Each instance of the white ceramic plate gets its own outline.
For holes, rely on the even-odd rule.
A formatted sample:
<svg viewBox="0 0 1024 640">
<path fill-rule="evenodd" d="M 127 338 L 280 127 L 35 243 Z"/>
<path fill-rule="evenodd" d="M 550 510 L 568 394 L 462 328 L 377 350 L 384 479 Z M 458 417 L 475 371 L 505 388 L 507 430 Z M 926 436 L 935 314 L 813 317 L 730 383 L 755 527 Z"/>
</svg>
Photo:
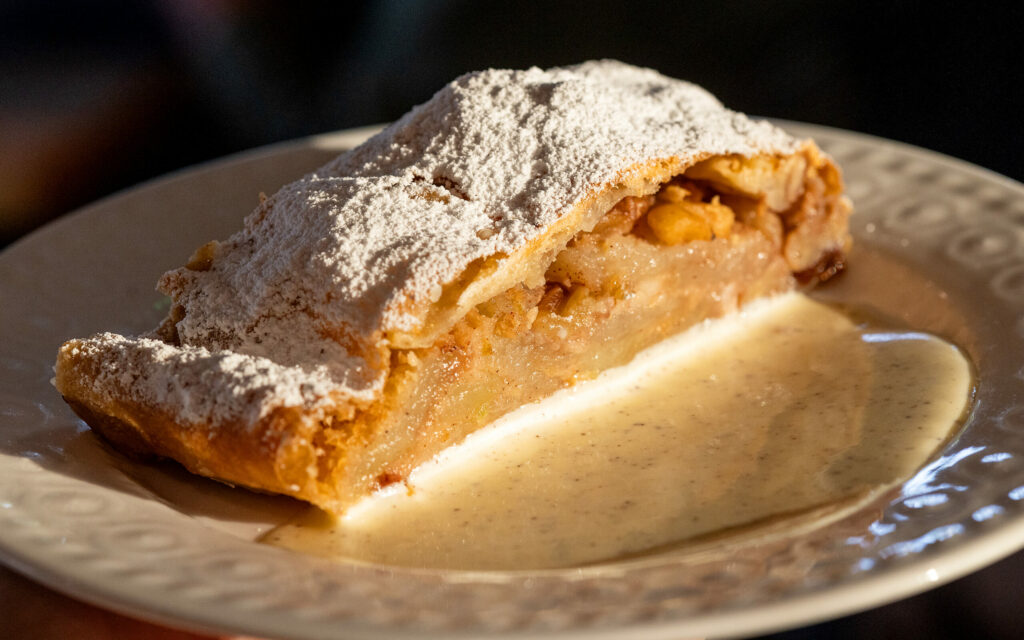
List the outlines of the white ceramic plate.
<svg viewBox="0 0 1024 640">
<path fill-rule="evenodd" d="M 853 223 L 857 244 L 848 274 L 816 295 L 879 309 L 922 329 L 945 335 L 967 351 L 978 370 L 978 401 L 966 427 L 915 477 L 851 515 L 818 528 L 736 548 L 709 549 L 587 569 L 509 573 L 474 573 L 399 569 L 325 561 L 254 543 L 255 536 L 294 513 L 299 503 L 232 489 L 188 475 L 172 464 L 149 466 L 130 463 L 104 447 L 67 409 L 49 383 L 55 351 L 63 339 L 103 330 L 133 333 L 151 328 L 165 312 L 153 284 L 164 270 L 181 264 L 198 244 L 234 232 L 261 192 L 271 192 L 366 137 L 366 130 L 319 137 L 251 152 L 169 176 L 97 203 L 26 238 L 0 255 L 0 556 L 16 569 L 71 595 L 144 618 L 192 628 L 287 638 L 419 638 L 464 635 L 667 638 L 746 635 L 804 624 L 885 603 L 945 582 L 1009 554 L 1024 543 L 1024 186 L 937 154 L 861 135 L 784 122 L 798 135 L 812 135 L 842 163 L 857 210 Z"/>
</svg>

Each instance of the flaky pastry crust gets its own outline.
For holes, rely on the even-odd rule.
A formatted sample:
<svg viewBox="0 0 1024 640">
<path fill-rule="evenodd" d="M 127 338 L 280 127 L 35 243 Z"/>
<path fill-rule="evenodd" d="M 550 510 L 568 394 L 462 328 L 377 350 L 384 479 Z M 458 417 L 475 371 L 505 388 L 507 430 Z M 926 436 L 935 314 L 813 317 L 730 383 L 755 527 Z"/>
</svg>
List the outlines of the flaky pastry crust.
<svg viewBox="0 0 1024 640">
<path fill-rule="evenodd" d="M 695 322 L 733 310 L 749 299 L 792 288 L 795 275 L 825 278 L 837 269 L 849 244 L 846 221 L 850 211 L 835 165 L 811 142 L 795 140 L 776 127 L 729 111 L 699 87 L 614 61 L 547 70 L 493 70 L 462 76 L 369 141 L 265 199 L 231 239 L 202 246 L 184 267 L 164 274 L 158 287 L 173 300 L 170 315 L 152 334 L 133 338 L 108 333 L 65 343 L 58 354 L 56 386 L 77 414 L 125 451 L 174 458 L 194 472 L 263 490 L 286 493 L 338 512 L 376 488 L 405 478 L 411 468 L 503 412 L 624 361 L 640 349 Z M 595 284 L 561 264 L 591 244 L 596 252 L 664 245 L 674 264 L 708 270 L 705 288 L 663 294 L 696 299 L 651 321 L 653 328 L 599 367 L 587 369 L 579 362 L 599 360 L 584 342 L 613 340 L 593 327 L 637 317 L 639 284 Z M 535 349 L 563 354 L 539 357 L 547 376 L 528 385 L 511 383 L 500 359 Z M 431 390 L 493 385 L 503 376 L 507 403 L 488 398 L 484 415 L 471 419 L 482 400 L 445 400 Z M 576 347 L 560 346 L 544 332 L 577 331 Z M 746 277 L 714 275 L 714 270 L 729 264 L 745 265 Z M 587 319 L 561 327 L 561 317 Z"/>
</svg>

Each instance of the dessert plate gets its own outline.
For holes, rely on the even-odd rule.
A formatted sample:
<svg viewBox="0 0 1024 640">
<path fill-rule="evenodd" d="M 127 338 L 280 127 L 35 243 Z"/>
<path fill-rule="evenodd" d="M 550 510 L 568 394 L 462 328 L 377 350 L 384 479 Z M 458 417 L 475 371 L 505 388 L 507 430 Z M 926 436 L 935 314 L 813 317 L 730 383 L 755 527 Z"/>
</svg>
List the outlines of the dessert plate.
<svg viewBox="0 0 1024 640">
<path fill-rule="evenodd" d="M 27 575 L 75 597 L 142 618 L 193 629 L 285 638 L 436 638 L 458 635 L 661 638 L 734 636 L 768 632 L 865 609 L 927 589 L 993 562 L 1024 546 L 1024 186 L 966 163 L 878 138 L 795 123 L 779 123 L 797 135 L 812 136 L 841 163 L 857 211 L 852 224 L 857 243 L 846 275 L 814 294 L 818 297 L 875 310 L 951 340 L 968 353 L 976 368 L 977 398 L 965 425 L 914 477 L 829 520 L 730 543 L 710 544 L 629 561 L 569 570 L 473 572 L 404 569 L 315 558 L 255 543 L 253 539 L 304 507 L 288 499 L 258 495 L 191 476 L 172 464 L 137 465 L 108 450 L 67 408 L 49 383 L 57 347 L 65 338 L 106 330 L 133 334 L 152 328 L 167 310 L 153 283 L 164 270 L 182 264 L 196 246 L 235 231 L 262 191 L 269 193 L 367 137 L 374 129 L 353 130 L 265 148 L 183 171 L 101 201 L 28 236 L 0 256 L 0 559 Z"/>
</svg>

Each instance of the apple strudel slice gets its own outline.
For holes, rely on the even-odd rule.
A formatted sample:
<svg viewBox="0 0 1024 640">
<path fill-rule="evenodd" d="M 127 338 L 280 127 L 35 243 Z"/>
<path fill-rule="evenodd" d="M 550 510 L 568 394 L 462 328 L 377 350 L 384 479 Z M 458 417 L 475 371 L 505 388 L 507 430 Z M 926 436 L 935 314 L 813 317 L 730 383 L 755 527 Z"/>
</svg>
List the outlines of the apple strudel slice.
<svg viewBox="0 0 1024 640">
<path fill-rule="evenodd" d="M 230 239 L 201 246 L 184 267 L 164 274 L 158 288 L 173 300 L 169 317 L 152 333 L 135 338 L 106 333 L 66 342 L 59 351 L 55 385 L 73 409 L 98 432 L 123 451 L 173 458 L 195 473 L 266 491 L 292 495 L 337 513 L 382 486 L 404 480 L 412 468 L 505 413 L 629 360 L 638 352 L 702 320 L 728 314 L 754 299 L 828 277 L 840 270 L 850 243 L 847 220 L 851 210 L 836 166 L 810 141 L 796 140 L 777 128 L 730 111 L 697 86 L 611 60 L 548 70 L 490 70 L 461 77 L 367 142 L 264 200 Z"/>
</svg>

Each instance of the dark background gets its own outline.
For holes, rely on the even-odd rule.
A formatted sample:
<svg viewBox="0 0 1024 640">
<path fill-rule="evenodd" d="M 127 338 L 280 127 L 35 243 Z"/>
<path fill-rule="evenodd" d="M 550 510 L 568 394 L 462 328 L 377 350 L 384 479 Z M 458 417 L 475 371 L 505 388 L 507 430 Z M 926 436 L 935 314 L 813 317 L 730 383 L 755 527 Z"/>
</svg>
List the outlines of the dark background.
<svg viewBox="0 0 1024 640">
<path fill-rule="evenodd" d="M 965 3 L 814 2 L 794 0 L 770 3 L 605 1 L 524 3 L 453 0 L 385 0 L 356 3 L 181 0 L 0 2 L 0 246 L 91 200 L 163 173 L 243 149 L 305 135 L 392 120 L 463 72 L 489 67 L 553 66 L 609 56 L 703 84 L 732 109 L 866 132 L 944 152 L 1024 181 L 1020 48 L 1024 33 L 1024 9 L 994 9 Z M 1024 555 L 1018 554 L 996 566 L 925 595 L 850 618 L 778 636 L 787 638 L 962 637 L 1017 638 L 1024 632 Z"/>
</svg>

